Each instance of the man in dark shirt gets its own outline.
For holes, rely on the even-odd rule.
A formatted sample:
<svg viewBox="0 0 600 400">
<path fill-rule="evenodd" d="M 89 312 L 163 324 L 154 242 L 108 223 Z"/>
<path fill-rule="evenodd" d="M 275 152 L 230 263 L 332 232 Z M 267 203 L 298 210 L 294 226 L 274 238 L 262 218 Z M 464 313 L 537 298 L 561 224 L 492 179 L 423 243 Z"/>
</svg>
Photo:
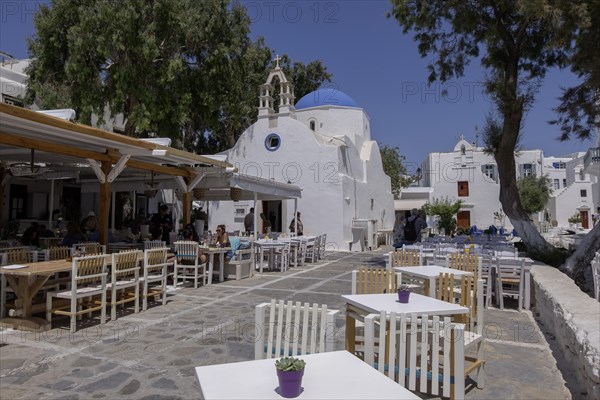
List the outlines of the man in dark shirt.
<svg viewBox="0 0 600 400">
<path fill-rule="evenodd" d="M 165 242 L 168 246 L 170 243 L 170 235 L 169 235 L 173 228 L 173 223 L 172 218 L 169 212 L 167 205 L 164 204 L 159 207 L 159 213 L 155 214 L 151 219 L 153 235 L 158 232 L 162 229 L 162 236 L 161 240 Z"/>
</svg>

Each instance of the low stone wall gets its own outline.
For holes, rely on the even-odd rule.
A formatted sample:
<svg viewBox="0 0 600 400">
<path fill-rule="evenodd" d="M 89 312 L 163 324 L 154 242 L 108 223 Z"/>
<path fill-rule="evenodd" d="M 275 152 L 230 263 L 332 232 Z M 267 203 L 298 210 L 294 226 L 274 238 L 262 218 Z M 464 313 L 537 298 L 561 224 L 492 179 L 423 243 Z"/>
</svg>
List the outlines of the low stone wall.
<svg viewBox="0 0 600 400">
<path fill-rule="evenodd" d="M 576 380 L 581 393 L 572 393 L 577 397 L 587 391 L 587 399 L 600 399 L 600 303 L 581 291 L 571 279 L 556 269 L 545 265 L 534 265 L 531 270 L 535 299 L 535 308 L 539 315 L 539 320 L 544 326 L 545 331 L 554 336 L 566 366 L 562 367 Z"/>
</svg>

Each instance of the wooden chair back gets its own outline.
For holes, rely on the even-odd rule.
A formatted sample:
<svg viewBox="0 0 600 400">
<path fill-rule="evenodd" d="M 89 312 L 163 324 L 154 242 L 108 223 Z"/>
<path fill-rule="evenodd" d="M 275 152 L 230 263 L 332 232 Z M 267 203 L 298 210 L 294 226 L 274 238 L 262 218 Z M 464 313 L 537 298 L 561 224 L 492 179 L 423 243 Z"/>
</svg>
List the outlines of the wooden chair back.
<svg viewBox="0 0 600 400">
<path fill-rule="evenodd" d="M 36 261 L 34 256 L 34 252 L 26 248 L 14 248 L 16 249 L 11 249 L 6 252 L 6 259 L 8 264 L 16 264 L 31 263 Z"/>
<path fill-rule="evenodd" d="M 447 397 L 464 398 L 465 383 L 464 368 L 464 330 L 462 325 L 452 324 L 450 317 L 428 316 L 427 315 L 387 313 L 383 311 L 379 314 L 371 314 L 365 317 L 365 362 L 409 390 L 416 391 L 418 383 L 420 392 L 440 396 L 439 388 L 442 387 L 442 396 Z"/>
<path fill-rule="evenodd" d="M 118 253 L 112 253 L 111 276 L 111 281 L 114 285 L 118 280 L 131 279 L 139 280 L 140 263 L 144 253 L 140 250 L 132 250 L 130 251 L 122 251 Z"/>
<path fill-rule="evenodd" d="M 104 246 L 97 242 L 84 242 L 82 243 L 76 244 L 73 246 L 75 251 L 79 251 L 86 255 L 104 254 L 105 252 L 105 246 Z"/>
<path fill-rule="evenodd" d="M 156 276 L 157 280 L 167 276 L 167 267 L 168 265 L 167 260 L 168 252 L 168 248 L 157 248 L 155 249 L 149 249 L 144 251 L 144 279 L 147 280 L 150 275 Z"/>
<path fill-rule="evenodd" d="M 72 266 L 71 283 L 73 292 L 77 292 L 77 287 L 102 284 L 103 289 L 106 285 L 107 269 L 107 263 L 106 256 L 98 254 L 81 257 L 74 257 L 72 261 Z"/>
<path fill-rule="evenodd" d="M 388 270 L 384 270 L 380 268 L 360 268 L 362 269 L 352 271 L 352 294 L 368 294 L 391 293 L 395 293 L 397 288 L 399 274 L 394 271 Z"/>
<path fill-rule="evenodd" d="M 0 250 L 8 249 L 9 248 L 13 247 L 17 247 L 18 243 L 16 240 L 0 240 Z"/>
<path fill-rule="evenodd" d="M 166 243 L 165 241 L 157 240 L 153 240 L 149 241 L 144 241 L 144 248 L 145 250 L 158 248 L 162 248 L 166 247 Z"/>
<path fill-rule="evenodd" d="M 454 322 L 465 324 L 465 330 L 482 334 L 483 330 L 483 307 L 484 303 L 483 298 L 484 288 L 483 290 L 484 280 L 477 280 L 472 276 L 461 276 L 459 290 L 455 290 L 457 281 L 454 274 L 450 273 L 441 273 L 436 284 L 436 299 L 455 304 L 458 297 L 458 304 L 469 309 L 468 314 L 455 315 Z"/>
<path fill-rule="evenodd" d="M 57 246 L 55 247 L 51 247 L 47 249 L 46 259 L 47 261 L 67 259 L 70 255 L 70 248 L 67 246 Z"/>
<path fill-rule="evenodd" d="M 390 260 L 389 264 L 392 268 L 397 267 L 418 266 L 422 265 L 422 252 L 415 250 L 399 250 L 390 253 Z"/>
<path fill-rule="evenodd" d="M 41 245 L 42 245 L 47 248 L 59 246 L 61 245 L 62 239 L 60 238 L 54 237 L 50 237 L 48 238 L 40 238 L 39 240 Z"/>
<path fill-rule="evenodd" d="M 472 272 L 477 280 L 481 274 L 482 266 L 482 257 L 472 254 L 457 253 L 453 253 L 446 256 L 446 263 L 448 268 L 454 269 L 462 271 Z"/>
<path fill-rule="evenodd" d="M 273 299 L 270 303 L 263 303 L 256 306 L 255 315 L 255 359 L 262 359 L 279 358 L 283 356 L 291 356 L 311 354 L 334 350 L 335 318 L 339 311 L 330 309 L 325 305 L 312 304 L 288 301 L 287 303 Z"/>
</svg>

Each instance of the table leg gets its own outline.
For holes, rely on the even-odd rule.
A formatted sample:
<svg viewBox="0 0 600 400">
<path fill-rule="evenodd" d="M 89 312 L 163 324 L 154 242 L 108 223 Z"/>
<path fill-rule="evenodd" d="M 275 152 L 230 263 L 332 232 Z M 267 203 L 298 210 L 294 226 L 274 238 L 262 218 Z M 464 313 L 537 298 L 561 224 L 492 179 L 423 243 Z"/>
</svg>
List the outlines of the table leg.
<svg viewBox="0 0 600 400">
<path fill-rule="evenodd" d="M 426 288 L 426 290 L 428 289 L 429 294 L 428 292 L 429 297 L 434 298 L 435 298 L 435 278 L 431 277 L 426 281 L 428 288 Z"/>
<path fill-rule="evenodd" d="M 209 255 L 209 270 L 208 281 L 208 285 L 210 285 L 212 284 L 214 265 L 214 253 L 211 252 Z"/>
<path fill-rule="evenodd" d="M 263 273 L 264 255 L 264 250 L 263 246 L 260 246 L 260 253 L 259 251 L 260 257 L 260 271 L 261 275 Z"/>
<path fill-rule="evenodd" d="M 345 349 L 352 354 L 355 354 L 355 334 L 356 336 L 355 327 L 356 327 L 355 320 L 352 316 L 348 315 L 346 316 Z M 347 312 L 348 314 L 348 309 Z"/>
<path fill-rule="evenodd" d="M 6 279 L 9 285 L 13 288 L 16 297 L 15 304 L 16 308 L 20 310 L 20 316 L 5 318 L 0 321 L 0 325 L 6 325 L 11 326 L 15 329 L 34 331 L 47 330 L 51 325 L 44 319 L 31 316 L 33 308 L 32 303 L 33 298 L 44 284 L 46 283 L 50 276 L 35 276 L 33 281 L 30 285 L 30 276 L 13 276 L 7 275 Z"/>
<path fill-rule="evenodd" d="M 219 282 L 223 282 L 224 280 L 224 262 L 225 254 L 224 252 L 220 252 L 220 257 L 219 276 Z"/>
<path fill-rule="evenodd" d="M 524 308 L 527 310 L 531 309 L 530 308 L 530 273 L 529 271 L 525 271 L 524 288 L 524 303 L 525 301 Z"/>
</svg>

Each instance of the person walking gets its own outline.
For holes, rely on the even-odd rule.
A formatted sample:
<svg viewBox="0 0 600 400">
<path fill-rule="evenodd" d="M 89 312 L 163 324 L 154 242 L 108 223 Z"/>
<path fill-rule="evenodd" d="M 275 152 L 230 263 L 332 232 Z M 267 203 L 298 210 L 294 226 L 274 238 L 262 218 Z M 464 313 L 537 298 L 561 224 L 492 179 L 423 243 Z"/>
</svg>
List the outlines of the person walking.
<svg viewBox="0 0 600 400">
<path fill-rule="evenodd" d="M 296 225 L 297 225 L 297 236 L 303 236 L 303 224 L 300 217 L 301 217 L 301 213 L 298 211 L 296 215 L 296 219 L 292 219 L 292 220 L 289 227 L 290 232 L 294 233 Z"/>
<path fill-rule="evenodd" d="M 427 224 L 424 218 L 421 217 L 417 209 L 413 208 L 411 211 L 411 215 L 406 220 L 404 227 L 404 237 L 403 244 L 413 244 L 416 242 L 421 242 L 421 233 L 423 229 L 427 228 Z"/>
<path fill-rule="evenodd" d="M 244 224 L 245 230 L 248 235 L 252 234 L 254 231 L 254 208 L 251 208 L 249 213 L 245 216 L 244 220 Z"/>
</svg>

